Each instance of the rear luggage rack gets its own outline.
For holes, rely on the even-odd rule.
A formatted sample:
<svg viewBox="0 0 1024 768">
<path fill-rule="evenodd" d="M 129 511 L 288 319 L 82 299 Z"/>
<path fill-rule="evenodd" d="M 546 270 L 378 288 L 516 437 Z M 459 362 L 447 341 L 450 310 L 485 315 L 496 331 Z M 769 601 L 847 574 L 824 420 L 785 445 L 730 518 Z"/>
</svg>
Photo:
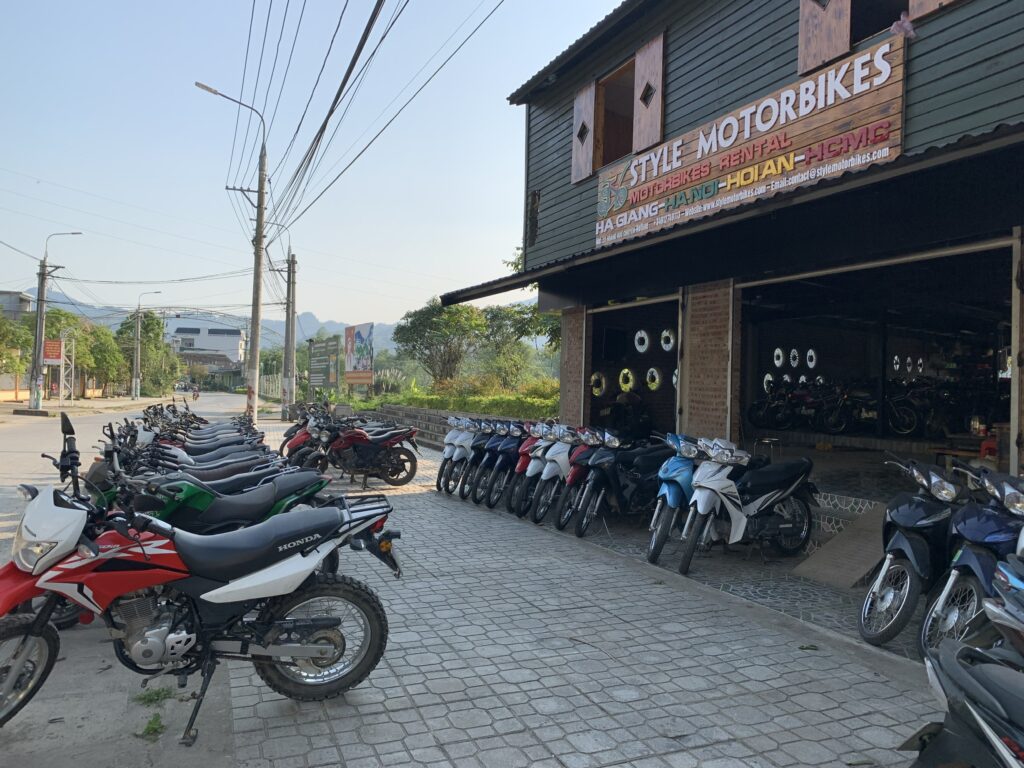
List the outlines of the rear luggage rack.
<svg viewBox="0 0 1024 768">
<path fill-rule="evenodd" d="M 344 503 L 344 509 L 351 514 L 365 514 L 373 512 L 378 512 L 390 514 L 393 510 L 393 507 L 385 494 L 367 494 L 365 495 L 350 495 L 342 496 L 334 501 Z"/>
</svg>

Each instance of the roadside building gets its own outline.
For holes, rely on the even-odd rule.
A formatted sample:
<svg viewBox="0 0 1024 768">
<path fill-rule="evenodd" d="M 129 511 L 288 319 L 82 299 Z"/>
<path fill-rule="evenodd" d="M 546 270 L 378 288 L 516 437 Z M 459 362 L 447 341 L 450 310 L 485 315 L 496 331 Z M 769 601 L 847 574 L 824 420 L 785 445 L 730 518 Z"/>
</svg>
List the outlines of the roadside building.
<svg viewBox="0 0 1024 768">
<path fill-rule="evenodd" d="M 16 322 L 21 320 L 22 316 L 32 311 L 34 299 L 30 294 L 20 291 L 0 291 L 0 314 L 6 319 L 11 320 Z"/>
</svg>

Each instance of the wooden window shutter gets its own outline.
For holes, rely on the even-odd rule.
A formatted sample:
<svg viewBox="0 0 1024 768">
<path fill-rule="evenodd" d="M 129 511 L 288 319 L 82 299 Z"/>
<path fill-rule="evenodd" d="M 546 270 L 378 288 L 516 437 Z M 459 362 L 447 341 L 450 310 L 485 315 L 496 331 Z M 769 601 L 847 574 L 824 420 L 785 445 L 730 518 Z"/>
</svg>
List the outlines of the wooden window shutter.
<svg viewBox="0 0 1024 768">
<path fill-rule="evenodd" d="M 937 10 L 941 7 L 949 4 L 951 0 L 909 0 L 909 15 L 912 20 Z"/>
<path fill-rule="evenodd" d="M 571 183 L 576 183 L 589 177 L 593 173 L 595 126 L 595 100 L 596 82 L 592 82 L 578 91 L 575 98 L 573 116 Z"/>
<path fill-rule="evenodd" d="M 635 57 L 634 79 L 633 152 L 638 152 L 661 142 L 663 135 L 663 64 L 664 60 L 663 49 L 664 34 L 651 40 L 638 50 Z"/>
<path fill-rule="evenodd" d="M 849 52 L 850 46 L 851 0 L 800 0 L 799 44 L 798 51 L 798 72 L 804 74 Z"/>
</svg>

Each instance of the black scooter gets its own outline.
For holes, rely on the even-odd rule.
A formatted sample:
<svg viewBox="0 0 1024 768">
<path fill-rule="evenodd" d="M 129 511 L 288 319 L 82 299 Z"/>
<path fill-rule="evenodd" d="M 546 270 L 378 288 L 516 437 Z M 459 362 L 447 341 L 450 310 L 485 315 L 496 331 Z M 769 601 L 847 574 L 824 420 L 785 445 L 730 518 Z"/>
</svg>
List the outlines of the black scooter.
<svg viewBox="0 0 1024 768">
<path fill-rule="evenodd" d="M 494 424 L 494 432 L 484 446 L 484 454 L 472 480 L 472 484 L 470 496 L 473 503 L 479 505 L 486 498 L 491 475 L 500 455 L 500 447 L 507 438 L 509 431 L 509 424 L 500 422 Z"/>
<path fill-rule="evenodd" d="M 519 456 L 519 450 L 524 438 L 524 429 L 522 423 L 510 423 L 507 432 L 497 447 L 495 460 L 488 476 L 482 499 L 485 503 L 487 508 L 492 509 L 499 504 L 511 482 Z M 484 482 L 479 482 L 476 487 L 484 486 Z"/>
<path fill-rule="evenodd" d="M 467 461 L 467 465 L 463 471 L 458 487 L 458 494 L 460 499 L 465 500 L 470 497 L 486 452 L 486 448 L 494 433 L 494 425 L 489 422 L 482 422 L 478 433 L 474 436 L 471 446 L 471 453 Z"/>
<path fill-rule="evenodd" d="M 890 641 L 903 631 L 914 615 L 920 596 L 929 593 L 944 574 L 950 560 L 950 520 L 954 509 L 972 497 L 965 484 L 951 482 L 944 471 L 936 466 L 900 459 L 890 454 L 884 464 L 894 466 L 914 481 L 919 487 L 916 493 L 901 492 L 891 499 L 887 506 L 882 535 L 885 558 L 879 572 L 865 596 L 858 623 L 859 632 L 865 641 L 876 646 Z"/>
<path fill-rule="evenodd" d="M 659 486 L 658 470 L 662 464 L 674 451 L 663 444 L 652 445 L 645 442 L 630 449 L 622 450 L 619 438 L 610 432 L 605 435 L 604 446 L 593 453 L 589 461 L 589 473 L 586 480 L 579 506 L 580 514 L 577 518 L 574 531 L 577 537 L 583 537 L 593 521 L 610 510 L 623 514 L 640 511 L 654 504 Z"/>
</svg>

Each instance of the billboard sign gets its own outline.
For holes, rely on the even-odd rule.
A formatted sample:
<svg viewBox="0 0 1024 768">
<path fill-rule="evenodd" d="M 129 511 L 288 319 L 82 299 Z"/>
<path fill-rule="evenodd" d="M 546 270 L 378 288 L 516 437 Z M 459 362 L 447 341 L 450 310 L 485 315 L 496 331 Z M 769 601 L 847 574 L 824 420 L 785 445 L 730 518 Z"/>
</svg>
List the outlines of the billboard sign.
<svg viewBox="0 0 1024 768">
<path fill-rule="evenodd" d="M 338 375 L 340 352 L 340 337 L 335 336 L 327 339 L 312 341 L 310 349 L 309 374 L 309 385 L 314 388 L 337 389 L 339 381 Z"/>
<path fill-rule="evenodd" d="M 352 326 L 348 326 L 345 330 L 345 382 L 350 385 L 362 384 L 373 385 L 373 322 Z"/>
<path fill-rule="evenodd" d="M 59 339 L 46 339 L 43 343 L 43 365 L 49 365 L 60 366 L 63 360 L 63 340 Z"/>
</svg>

